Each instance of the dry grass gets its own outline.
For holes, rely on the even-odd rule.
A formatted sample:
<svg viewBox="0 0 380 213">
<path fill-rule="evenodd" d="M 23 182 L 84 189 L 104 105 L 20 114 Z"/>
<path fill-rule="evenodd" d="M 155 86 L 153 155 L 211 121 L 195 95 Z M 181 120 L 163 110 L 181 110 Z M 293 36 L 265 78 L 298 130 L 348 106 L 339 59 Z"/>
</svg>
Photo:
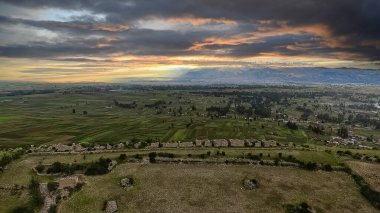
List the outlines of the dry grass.
<svg viewBox="0 0 380 213">
<path fill-rule="evenodd" d="M 363 177 L 368 184 L 376 191 L 380 191 L 380 164 L 369 163 L 357 161 L 349 161 L 348 164 L 353 171 Z"/>
<path fill-rule="evenodd" d="M 305 201 L 314 207 L 319 212 L 377 212 L 360 194 L 353 181 L 348 175 L 338 172 L 313 172 L 292 168 L 253 166 L 219 165 L 209 165 L 125 164 L 119 166 L 108 175 L 87 178 L 87 184 L 80 192 L 76 193 L 68 200 L 62 202 L 59 208 L 60 212 L 101 212 L 104 200 L 116 200 L 121 212 L 284 212 L 284 205 Z M 137 182 L 135 187 L 127 192 L 119 187 L 119 180 L 126 176 L 133 176 Z M 242 180 L 247 177 L 257 179 L 260 185 L 257 190 L 249 191 L 242 189 Z"/>
</svg>

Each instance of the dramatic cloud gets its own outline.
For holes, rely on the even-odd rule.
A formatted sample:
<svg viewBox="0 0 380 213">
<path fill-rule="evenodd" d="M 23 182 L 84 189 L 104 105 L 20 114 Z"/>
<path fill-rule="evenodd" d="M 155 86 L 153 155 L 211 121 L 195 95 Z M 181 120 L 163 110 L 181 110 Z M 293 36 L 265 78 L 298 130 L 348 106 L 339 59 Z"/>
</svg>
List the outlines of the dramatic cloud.
<svg viewBox="0 0 380 213">
<path fill-rule="evenodd" d="M 127 69 L 141 72 L 142 76 L 152 70 L 166 69 L 172 73 L 194 67 L 198 69 L 223 66 L 232 68 L 259 65 L 284 66 L 283 61 L 290 61 L 293 66 L 307 66 L 348 67 L 379 69 L 380 53 L 380 0 L 331 0 L 327 1 L 315 0 L 182 0 L 132 0 L 128 1 L 116 0 L 0 0 L 0 53 L 3 63 L 11 64 L 12 58 L 25 59 L 38 59 L 52 64 L 64 62 L 80 68 L 69 72 L 74 75 L 89 67 L 102 63 L 102 67 L 109 67 L 108 73 L 112 71 L 118 77 L 123 77 Z M 14 67 L 6 71 L 5 66 L 0 69 L 4 72 L 19 72 L 19 75 L 12 73 L 13 79 L 21 74 L 50 73 L 54 74 L 54 67 L 47 69 L 42 64 L 38 73 L 38 67 L 30 68 L 31 72 L 23 67 Z M 122 58 L 135 57 L 134 62 L 126 61 Z M 179 68 L 174 70 L 167 68 L 168 64 Z M 58 73 L 66 73 L 62 67 Z M 166 67 L 159 67 L 163 62 Z"/>
</svg>

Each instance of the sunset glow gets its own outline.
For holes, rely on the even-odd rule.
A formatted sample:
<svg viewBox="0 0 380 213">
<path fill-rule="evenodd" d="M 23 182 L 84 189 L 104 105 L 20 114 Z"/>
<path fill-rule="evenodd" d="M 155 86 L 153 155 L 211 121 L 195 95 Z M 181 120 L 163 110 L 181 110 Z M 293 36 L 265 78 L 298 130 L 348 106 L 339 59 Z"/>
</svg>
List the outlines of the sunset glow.
<svg viewBox="0 0 380 213">
<path fill-rule="evenodd" d="M 0 1 L 0 80 L 16 80 L 51 82 L 125 82 L 136 79 L 157 80 L 169 80 L 188 71 L 214 68 L 232 69 L 230 70 L 264 67 L 315 67 L 338 68 L 343 67 L 378 70 L 380 66 L 379 14 L 380 2 L 372 0 L 329 1 L 325 5 L 316 0 L 298 1 L 286 1 L 272 0 L 263 2 L 259 1 L 239 1 L 239 4 L 231 1 L 142 1 L 64 1 L 5 1 Z M 355 11 L 356 16 L 351 16 L 351 11 Z"/>
</svg>

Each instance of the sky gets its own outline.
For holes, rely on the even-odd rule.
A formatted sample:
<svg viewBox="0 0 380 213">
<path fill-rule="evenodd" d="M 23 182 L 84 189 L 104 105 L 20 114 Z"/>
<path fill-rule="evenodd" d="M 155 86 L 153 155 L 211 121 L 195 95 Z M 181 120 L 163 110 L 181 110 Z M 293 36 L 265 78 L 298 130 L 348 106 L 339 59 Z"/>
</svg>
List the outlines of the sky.
<svg viewBox="0 0 380 213">
<path fill-rule="evenodd" d="M 165 80 L 172 79 L 194 70 L 200 71 L 214 69 L 220 69 L 233 71 L 254 69 L 263 67 L 291 69 L 320 67 L 331 68 L 348 68 L 380 70 L 380 0 L 210 0 L 64 0 L 0 0 L 0 80 L 10 81 L 63 82 L 122 82 L 139 79 L 150 80 Z"/>
</svg>

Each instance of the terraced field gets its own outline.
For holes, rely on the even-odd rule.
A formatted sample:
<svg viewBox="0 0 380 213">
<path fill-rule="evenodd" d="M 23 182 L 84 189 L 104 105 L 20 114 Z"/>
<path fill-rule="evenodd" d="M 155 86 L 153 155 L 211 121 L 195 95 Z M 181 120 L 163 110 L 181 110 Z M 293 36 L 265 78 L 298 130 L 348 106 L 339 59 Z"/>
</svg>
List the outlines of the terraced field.
<svg viewBox="0 0 380 213">
<path fill-rule="evenodd" d="M 349 161 L 347 163 L 352 170 L 356 173 L 363 177 L 366 182 L 376 191 L 380 191 L 380 164 L 371 163 L 356 161 Z"/>
<path fill-rule="evenodd" d="M 206 107 L 213 105 L 225 105 L 226 98 L 207 97 L 207 102 L 203 96 L 199 96 L 183 92 L 180 99 L 171 92 L 121 91 L 123 92 L 109 92 L 93 94 L 50 94 L 10 97 L 0 97 L 0 101 L 7 99 L 8 101 L 0 103 L 0 147 L 13 147 L 34 144 L 85 142 L 96 143 L 109 143 L 114 144 L 134 139 L 139 140 L 146 140 L 150 139 L 162 141 L 192 140 L 196 138 L 243 138 L 274 139 L 280 142 L 289 142 L 304 143 L 308 141 L 308 135 L 302 130 L 296 131 L 290 130 L 283 125 L 276 122 L 266 121 L 252 121 L 248 123 L 242 118 L 235 119 L 232 115 L 225 118 L 213 119 L 206 116 Z M 130 103 L 134 101 L 139 105 L 136 109 L 127 109 L 119 108 L 113 105 L 114 98 L 123 103 Z M 144 106 L 153 103 L 158 100 L 165 100 L 167 104 L 159 114 L 157 109 Z M 169 111 L 178 111 L 179 107 L 183 109 L 182 115 L 174 115 Z M 87 111 L 88 115 L 83 115 L 83 111 Z M 74 108 L 76 113 L 71 113 Z M 193 105 L 196 109 L 192 110 Z"/>
</svg>

